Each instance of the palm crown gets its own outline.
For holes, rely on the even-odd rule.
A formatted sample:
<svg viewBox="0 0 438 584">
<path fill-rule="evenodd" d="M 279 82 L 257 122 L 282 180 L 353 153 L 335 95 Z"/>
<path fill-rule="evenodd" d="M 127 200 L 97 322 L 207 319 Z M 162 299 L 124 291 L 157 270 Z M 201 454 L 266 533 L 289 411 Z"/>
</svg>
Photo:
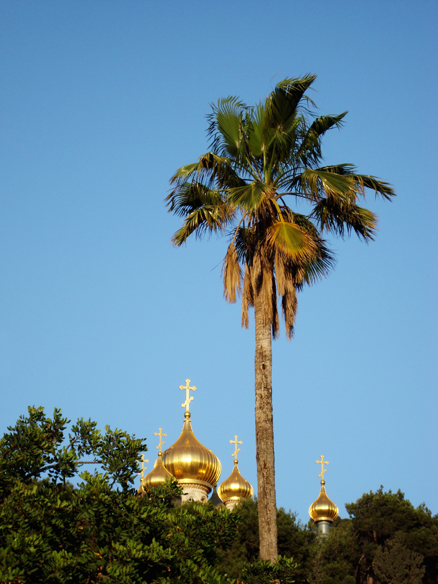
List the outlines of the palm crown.
<svg viewBox="0 0 438 584">
<path fill-rule="evenodd" d="M 207 232 L 226 231 L 230 239 L 223 266 L 224 294 L 228 301 L 235 302 L 237 295 L 242 293 L 242 324 L 248 327 L 248 306 L 253 306 L 255 295 L 261 297 L 264 317 L 270 324 L 274 337 L 278 334 L 279 322 L 277 307 L 277 294 L 282 297 L 282 307 L 288 338 L 292 336 L 296 307 L 296 290 L 327 274 L 333 263 L 333 257 L 323 237 L 324 232 L 333 232 L 342 236 L 352 231 L 365 241 L 372 240 L 376 227 L 376 215 L 357 204 L 367 188 L 389 200 L 395 193 L 390 185 L 372 176 L 357 174 L 352 164 L 322 166 L 322 137 L 330 128 L 340 128 L 345 114 L 316 117 L 313 113 L 316 104 L 305 94 L 317 76 L 307 75 L 300 79 L 286 79 L 279 83 L 267 98 L 255 106 L 249 107 L 234 97 L 220 99 L 209 116 L 210 151 L 200 157 L 198 161 L 180 168 L 171 179 L 173 189 L 166 199 L 169 210 L 184 218 L 183 226 L 173 235 L 173 242 L 179 246 L 192 234 L 200 236 Z M 307 201 L 310 210 L 308 214 L 297 213 L 287 204 L 291 197 Z"/>
</svg>

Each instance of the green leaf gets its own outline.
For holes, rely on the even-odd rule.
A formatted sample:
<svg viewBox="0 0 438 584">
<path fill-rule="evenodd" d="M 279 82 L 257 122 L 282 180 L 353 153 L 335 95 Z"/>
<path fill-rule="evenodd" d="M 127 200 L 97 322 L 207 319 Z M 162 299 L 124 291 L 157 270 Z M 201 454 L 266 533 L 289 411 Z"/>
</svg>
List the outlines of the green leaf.
<svg viewBox="0 0 438 584">
<path fill-rule="evenodd" d="M 227 198 L 228 202 L 248 212 L 251 212 L 257 210 L 266 197 L 265 192 L 268 188 L 266 184 L 254 180 L 252 183 L 246 185 L 227 189 Z"/>
<path fill-rule="evenodd" d="M 346 195 L 351 192 L 354 186 L 354 182 L 351 176 L 340 175 L 327 170 L 315 169 L 307 168 L 301 175 L 300 179 L 302 188 L 310 200 L 318 200 L 323 196 L 331 196 Z"/>
<path fill-rule="evenodd" d="M 269 230 L 269 243 L 277 247 L 284 253 L 295 258 L 306 259 L 311 259 L 315 253 L 315 247 L 312 241 L 306 233 L 297 225 L 293 223 L 282 221 L 277 221 Z"/>
<path fill-rule="evenodd" d="M 241 129 L 244 104 L 234 97 L 228 97 L 223 99 L 219 99 L 217 106 L 212 105 L 212 113 L 209 117 L 210 123 L 210 127 L 208 133 L 213 138 L 212 143 L 212 147 L 215 152 L 228 155 L 232 157 L 237 157 L 242 143 L 242 134 Z"/>
</svg>

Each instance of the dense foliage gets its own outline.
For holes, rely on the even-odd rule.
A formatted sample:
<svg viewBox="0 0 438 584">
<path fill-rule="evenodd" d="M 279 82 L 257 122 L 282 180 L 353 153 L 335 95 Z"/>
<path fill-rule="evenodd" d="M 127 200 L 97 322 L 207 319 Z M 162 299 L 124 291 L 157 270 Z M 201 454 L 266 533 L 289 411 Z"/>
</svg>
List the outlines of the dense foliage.
<svg viewBox="0 0 438 584">
<path fill-rule="evenodd" d="M 220 566 L 220 570 L 234 578 L 247 580 L 247 573 L 253 571 L 255 567 L 249 568 L 247 564 L 256 564 L 259 558 L 259 543 L 258 502 L 252 499 L 248 499 L 241 502 L 237 511 L 240 520 L 237 527 L 238 537 L 231 550 L 227 550 L 224 554 Z M 291 560 L 296 564 L 293 570 L 294 581 L 305 581 L 306 570 L 309 557 L 309 549 L 316 536 L 314 526 L 303 526 L 297 519 L 295 514 L 280 508 L 277 512 L 278 538 L 278 550 L 281 558 Z"/>
<path fill-rule="evenodd" d="M 144 441 L 108 427 L 101 433 L 94 422 L 80 420 L 66 432 L 69 421 L 56 409 L 52 418 L 47 417 L 42 408 L 29 408 L 28 416 L 24 416 L 0 439 L 0 583 L 36 583 L 90 584 L 104 582 L 118 584 L 230 584 L 235 581 L 246 584 L 292 583 L 301 584 L 435 584 L 438 580 L 438 519 L 423 505 L 416 508 L 399 493 L 379 491 L 365 494 L 357 501 L 348 505 L 349 518 L 337 520 L 328 537 L 318 537 L 314 524 L 302 525 L 292 513 L 280 508 L 277 512 L 279 560 L 273 564 L 259 559 L 258 504 L 253 500 L 243 501 L 234 512 L 199 504 L 174 505 L 181 491 L 175 482 L 150 491 L 146 496 L 139 496 L 131 485 L 138 471 L 139 454 L 146 449 Z M 89 464 L 97 466 L 93 473 L 82 469 Z"/>
<path fill-rule="evenodd" d="M 370 576 L 383 584 L 394 582 L 398 584 L 415 584 L 423 582 L 429 584 L 438 583 L 438 516 L 433 517 L 428 509 L 423 505 L 415 509 L 399 490 L 397 493 L 384 493 L 381 487 L 376 493 L 365 494 L 356 502 L 346 506 L 350 516 L 359 549 L 360 557 L 356 565 L 357 581 L 361 584 L 370 580 Z"/>
<path fill-rule="evenodd" d="M 328 537 L 318 537 L 313 522 L 303 526 L 292 513 L 280 508 L 277 513 L 278 525 L 278 548 L 283 558 L 291 560 L 299 565 L 293 567 L 293 578 L 296 584 L 435 584 L 438 580 L 438 516 L 433 516 L 424 505 L 414 508 L 401 492 L 384 492 L 381 487 L 377 492 L 365 494 L 356 502 L 346 506 L 350 517 L 336 520 Z M 257 519 L 257 501 L 247 500 L 240 505 L 237 511 L 241 520 L 238 526 L 239 538 L 231 551 L 227 551 L 220 565 L 222 571 L 247 583 L 252 570 L 256 569 L 258 556 Z M 246 562 L 254 562 L 250 568 Z"/>
<path fill-rule="evenodd" d="M 105 582 L 130 584 L 147 583 L 167 584 L 171 582 L 192 583 L 217 583 L 225 581 L 214 569 L 219 552 L 229 547 L 235 536 L 237 517 L 224 510 L 219 512 L 209 505 L 194 504 L 182 507 L 172 504 L 180 492 L 176 482 L 155 490 L 147 497 L 139 497 L 131 485 L 139 469 L 137 461 L 140 452 L 145 450 L 144 440 L 136 439 L 121 431 L 108 428 L 101 435 L 94 422 L 79 420 L 65 436 L 69 421 L 56 409 L 52 419 L 46 416 L 42 408 L 29 408 L 29 415 L 21 418 L 0 441 L 0 581 L 20 583 L 84 583 Z M 90 463 L 99 466 L 94 473 L 84 471 L 78 476 L 79 469 Z M 68 480 L 79 481 L 74 487 Z"/>
</svg>

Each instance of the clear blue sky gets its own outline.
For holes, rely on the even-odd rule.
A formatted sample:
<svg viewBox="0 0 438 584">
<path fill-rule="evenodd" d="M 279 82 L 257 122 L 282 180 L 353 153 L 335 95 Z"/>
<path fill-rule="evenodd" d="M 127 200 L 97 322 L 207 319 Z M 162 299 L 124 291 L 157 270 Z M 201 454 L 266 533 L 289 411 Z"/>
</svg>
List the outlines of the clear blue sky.
<svg viewBox="0 0 438 584">
<path fill-rule="evenodd" d="M 416 506 L 423 501 L 437 513 L 437 252 L 437 47 L 438 4 L 434 1 L 305 1 L 181 2 L 123 1 L 27 2 L 0 2 L 1 213 L 0 218 L 0 335 L 1 433 L 32 405 L 43 405 L 50 413 L 56 405 L 73 420 L 82 416 L 147 437 L 153 462 L 159 425 L 167 432 L 166 447 L 178 438 L 183 423 L 182 393 L 178 388 L 188 376 L 198 388 L 191 408 L 195 435 L 222 460 L 224 480 L 232 470 L 233 434 L 243 440 L 239 457 L 241 473 L 256 487 L 254 420 L 254 327 L 240 329 L 240 305 L 229 306 L 223 299 L 220 275 L 226 240 L 192 241 L 183 249 L 172 248 L 170 239 L 180 222 L 166 212 L 164 201 L 173 171 L 208 150 L 205 115 L 218 96 L 237 95 L 250 104 L 266 96 L 279 79 L 311 72 L 318 74 L 313 96 L 322 115 L 350 110 L 343 130 L 330 132 L 324 143 L 327 163 L 348 162 L 393 184 L 398 196 L 392 204 L 368 198 L 368 206 L 380 216 L 378 238 L 369 246 L 352 239 L 333 241 L 338 267 L 327 280 L 300 293 L 295 339 L 288 343 L 283 332 L 274 345 L 274 409 L 278 505 L 297 512 L 303 521 L 319 490 L 317 459 L 322 453 L 330 462 L 326 476 L 328 494 L 340 507 L 377 488 L 401 489 Z"/>
</svg>

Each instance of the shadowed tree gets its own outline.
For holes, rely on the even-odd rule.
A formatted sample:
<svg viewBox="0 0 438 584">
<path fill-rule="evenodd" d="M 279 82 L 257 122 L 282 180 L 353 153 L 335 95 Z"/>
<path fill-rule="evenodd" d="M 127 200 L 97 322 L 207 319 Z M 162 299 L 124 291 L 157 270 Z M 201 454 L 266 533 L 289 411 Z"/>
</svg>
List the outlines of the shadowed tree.
<svg viewBox="0 0 438 584">
<path fill-rule="evenodd" d="M 367 188 L 389 200 L 394 194 L 390 186 L 372 176 L 358 174 L 352 164 L 322 166 L 322 137 L 330 128 L 339 128 L 346 113 L 317 117 L 313 114 L 314 102 L 305 94 L 317 76 L 307 75 L 300 79 L 286 79 L 279 83 L 266 99 L 250 108 L 235 97 L 220 99 L 209 116 L 210 151 L 200 157 L 197 162 L 181 167 L 170 180 L 173 188 L 166 200 L 169 210 L 183 218 L 183 226 L 173 235 L 173 243 L 179 247 L 193 234 L 199 236 L 214 232 L 226 233 L 230 239 L 223 265 L 224 296 L 230 302 L 235 302 L 238 295 L 242 295 L 242 325 L 248 327 L 248 307 L 254 307 L 256 344 L 255 351 L 255 415 L 260 538 L 260 558 L 275 561 L 277 557 L 277 539 L 272 401 L 272 356 L 271 341 L 278 336 L 279 326 L 277 295 L 281 297 L 282 310 L 288 338 L 292 337 L 297 304 L 297 291 L 327 274 L 333 265 L 333 257 L 323 237 L 324 232 L 332 232 L 342 236 L 353 231 L 365 241 L 372 240 L 376 226 L 376 215 L 357 204 Z M 297 213 L 289 205 L 289 199 L 308 203 L 308 213 Z"/>
<path fill-rule="evenodd" d="M 438 516 L 432 516 L 430 510 L 423 504 L 416 508 L 404 496 L 402 492 L 384 492 L 382 487 L 375 492 L 366 493 L 354 503 L 346 504 L 360 553 L 360 557 L 355 571 L 357 584 L 375 583 L 384 584 L 392 582 L 399 584 L 406 583 L 414 584 L 418 582 L 425 584 L 435 584 L 438 580 Z"/>
<path fill-rule="evenodd" d="M 146 449 L 145 441 L 120 430 L 112 430 L 106 425 L 104 434 L 99 431 L 95 421 L 80 419 L 72 427 L 58 408 L 50 419 L 41 408 L 30 407 L 28 416 L 22 416 L 0 439 L 0 582 L 19 584 L 80 584 L 101 582 L 123 584 L 155 583 L 164 584 L 229 584 L 229 580 L 216 570 L 220 557 L 232 544 L 237 534 L 238 516 L 225 509 L 217 510 L 211 506 L 193 503 L 182 507 L 174 505 L 173 500 L 182 493 L 175 481 L 148 491 L 147 496 L 138 496 L 137 489 L 131 486 L 138 476 L 140 453 Z M 83 471 L 89 465 L 98 467 L 94 473 Z M 71 478 L 76 484 L 68 483 Z"/>
</svg>

